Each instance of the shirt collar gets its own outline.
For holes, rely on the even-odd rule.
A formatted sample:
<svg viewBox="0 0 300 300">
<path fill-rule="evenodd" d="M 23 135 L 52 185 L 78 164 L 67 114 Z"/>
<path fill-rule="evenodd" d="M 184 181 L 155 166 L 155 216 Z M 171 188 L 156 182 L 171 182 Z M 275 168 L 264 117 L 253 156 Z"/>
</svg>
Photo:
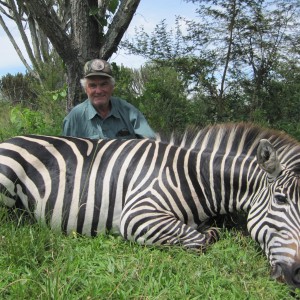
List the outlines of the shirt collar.
<svg viewBox="0 0 300 300">
<path fill-rule="evenodd" d="M 111 110 L 107 118 L 111 116 L 113 116 L 117 118 L 121 118 L 119 111 L 117 108 L 117 105 L 113 97 L 112 96 L 110 100 L 111 104 Z M 96 110 L 91 103 L 89 99 L 88 98 L 87 105 L 88 119 L 90 120 L 94 118 L 98 114 Z"/>
</svg>

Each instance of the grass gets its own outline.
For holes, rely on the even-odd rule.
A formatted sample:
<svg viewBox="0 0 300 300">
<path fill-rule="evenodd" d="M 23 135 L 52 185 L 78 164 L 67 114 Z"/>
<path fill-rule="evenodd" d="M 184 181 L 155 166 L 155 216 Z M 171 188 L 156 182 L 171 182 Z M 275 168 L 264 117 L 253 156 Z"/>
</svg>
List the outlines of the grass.
<svg viewBox="0 0 300 300">
<path fill-rule="evenodd" d="M 74 235 L 68 236 L 52 231 L 43 226 L 18 219 L 2 208 L 0 212 L 0 299 L 135 299 L 274 299 L 294 299 L 287 286 L 270 279 L 269 274 L 269 268 L 266 258 L 259 250 L 253 241 L 236 230 L 223 232 L 221 240 L 209 248 L 205 254 L 199 255 L 187 252 L 180 248 L 146 247 L 125 241 L 120 237 L 108 235 L 101 235 L 95 238 L 91 238 Z"/>
</svg>

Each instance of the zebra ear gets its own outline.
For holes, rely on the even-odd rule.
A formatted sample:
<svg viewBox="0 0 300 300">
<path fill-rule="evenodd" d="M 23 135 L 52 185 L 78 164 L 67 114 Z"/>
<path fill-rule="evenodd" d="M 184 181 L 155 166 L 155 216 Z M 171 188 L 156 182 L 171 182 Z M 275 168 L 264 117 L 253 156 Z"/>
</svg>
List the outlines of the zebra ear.
<svg viewBox="0 0 300 300">
<path fill-rule="evenodd" d="M 272 144 L 266 139 L 261 139 L 258 146 L 257 153 L 257 161 L 261 168 L 266 172 L 273 178 L 276 178 L 282 170 L 282 167 L 277 155 L 276 151 Z"/>
</svg>

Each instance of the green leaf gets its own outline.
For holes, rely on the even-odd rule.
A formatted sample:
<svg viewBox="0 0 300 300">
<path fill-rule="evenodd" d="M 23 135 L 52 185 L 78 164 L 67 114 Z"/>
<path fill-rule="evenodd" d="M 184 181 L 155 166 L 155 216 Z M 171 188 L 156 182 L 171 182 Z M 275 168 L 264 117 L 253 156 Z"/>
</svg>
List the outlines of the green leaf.
<svg viewBox="0 0 300 300">
<path fill-rule="evenodd" d="M 60 96 L 62 97 L 66 97 L 67 93 L 66 90 L 62 90 L 64 91 L 61 91 Z"/>
<path fill-rule="evenodd" d="M 99 14 L 98 13 L 98 7 L 92 7 L 91 9 L 90 7 L 89 15 L 92 16 Z"/>
<path fill-rule="evenodd" d="M 115 13 L 119 4 L 119 0 L 111 0 L 109 3 L 108 7 L 109 13 L 110 11 L 113 15 Z"/>
</svg>

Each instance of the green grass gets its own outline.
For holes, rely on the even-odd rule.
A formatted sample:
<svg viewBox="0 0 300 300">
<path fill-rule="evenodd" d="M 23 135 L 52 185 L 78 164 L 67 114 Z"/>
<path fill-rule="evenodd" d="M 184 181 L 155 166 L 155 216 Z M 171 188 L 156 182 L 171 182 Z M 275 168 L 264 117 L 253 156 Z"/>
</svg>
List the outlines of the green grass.
<svg viewBox="0 0 300 300">
<path fill-rule="evenodd" d="M 48 111 L 44 110 L 34 110 L 21 106 L 22 105 L 12 106 L 9 102 L 1 101 L 0 99 L 0 142 L 10 138 L 14 136 L 26 134 L 35 134 L 56 135 L 60 135 L 62 131 L 63 118 L 65 114 L 64 109 L 58 106 L 57 104 L 49 103 Z"/>
<path fill-rule="evenodd" d="M 37 224 L 31 224 L 26 220 L 21 222 L 16 218 L 11 216 L 3 207 L 0 212 L 0 299 L 182 299 L 293 299 L 287 286 L 270 279 L 269 274 L 269 266 L 265 257 L 259 250 L 254 242 L 237 231 L 224 231 L 220 241 L 210 247 L 205 254 L 199 255 L 185 251 L 180 248 L 146 247 L 125 241 L 120 237 L 108 235 L 101 235 L 95 238 L 81 237 L 76 235 L 68 236 L 52 231 L 47 228 Z"/>
</svg>

